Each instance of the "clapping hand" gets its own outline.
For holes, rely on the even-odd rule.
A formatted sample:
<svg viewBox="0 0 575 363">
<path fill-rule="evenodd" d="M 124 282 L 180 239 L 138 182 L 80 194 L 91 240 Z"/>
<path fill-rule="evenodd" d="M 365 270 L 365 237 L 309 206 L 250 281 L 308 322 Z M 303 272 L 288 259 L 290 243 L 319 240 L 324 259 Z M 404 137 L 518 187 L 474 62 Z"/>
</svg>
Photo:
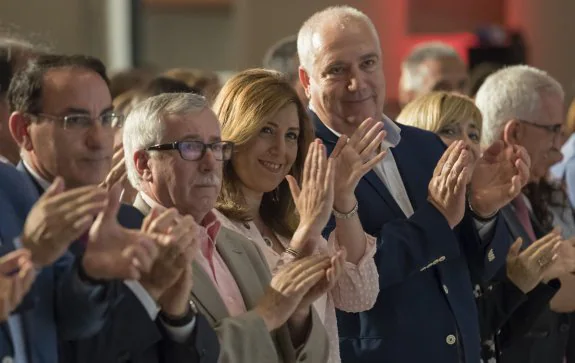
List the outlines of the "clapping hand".
<svg viewBox="0 0 575 363">
<path fill-rule="evenodd" d="M 469 202 L 474 212 L 483 217 L 488 217 L 494 215 L 499 209 L 508 204 L 518 195 L 529 180 L 530 172 L 530 159 L 526 150 L 522 146 L 506 144 L 502 141 L 497 141 L 486 150 L 476 163 L 469 188 Z"/>
<path fill-rule="evenodd" d="M 23 249 L 10 252 L 0 258 L 0 323 L 9 318 L 10 313 L 16 309 L 31 287 L 35 277 L 35 270 L 30 258 L 30 251 Z"/>
<path fill-rule="evenodd" d="M 435 206 L 438 210 L 446 219 L 450 227 L 453 228 L 461 221 L 465 213 L 466 187 L 471 177 L 472 161 L 472 153 L 468 150 L 463 141 L 456 141 L 449 146 L 440 159 L 435 169 L 428 188 L 428 201 Z"/>
<path fill-rule="evenodd" d="M 143 273 L 149 272 L 158 255 L 158 244 L 164 244 L 169 243 L 169 237 L 157 234 L 152 235 L 135 230 L 129 230 L 119 225 L 116 218 L 120 207 L 119 195 L 121 187 L 117 186 L 110 191 L 106 208 L 99 214 L 89 230 L 89 238 L 82 261 L 83 268 L 87 275 L 95 280 L 128 279 L 138 280 Z"/>
<path fill-rule="evenodd" d="M 300 219 L 299 227 L 294 234 L 290 247 L 300 252 L 305 256 L 310 255 L 315 249 L 315 244 L 310 242 L 310 237 L 314 238 L 321 236 L 321 232 L 328 222 L 332 212 L 334 196 L 334 184 L 335 168 L 334 159 L 328 159 L 325 147 L 320 140 L 315 140 L 310 146 L 305 160 L 301 190 L 298 185 L 296 179 L 290 175 L 286 176 L 292 193 Z"/>
<path fill-rule="evenodd" d="M 57 177 L 52 184 L 39 199 L 33 207 L 26 220 L 21 237 L 22 245 L 31 252 L 31 258 L 36 267 L 42 267 L 53 263 L 68 250 L 70 244 L 78 239 L 81 235 L 87 231 L 96 216 L 107 207 L 108 197 L 107 192 L 96 186 L 90 186 L 64 191 L 64 183 L 61 177 Z"/>
</svg>

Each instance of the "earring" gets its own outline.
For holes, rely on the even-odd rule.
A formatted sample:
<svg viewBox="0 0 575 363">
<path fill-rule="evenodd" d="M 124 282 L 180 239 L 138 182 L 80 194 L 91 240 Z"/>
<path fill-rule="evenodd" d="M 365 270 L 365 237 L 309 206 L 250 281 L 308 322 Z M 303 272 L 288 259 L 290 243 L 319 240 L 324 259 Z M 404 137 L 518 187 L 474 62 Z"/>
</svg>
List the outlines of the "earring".
<svg viewBox="0 0 575 363">
<path fill-rule="evenodd" d="M 279 188 L 275 188 L 272 192 L 272 200 L 274 203 L 278 203 L 279 201 Z"/>
</svg>

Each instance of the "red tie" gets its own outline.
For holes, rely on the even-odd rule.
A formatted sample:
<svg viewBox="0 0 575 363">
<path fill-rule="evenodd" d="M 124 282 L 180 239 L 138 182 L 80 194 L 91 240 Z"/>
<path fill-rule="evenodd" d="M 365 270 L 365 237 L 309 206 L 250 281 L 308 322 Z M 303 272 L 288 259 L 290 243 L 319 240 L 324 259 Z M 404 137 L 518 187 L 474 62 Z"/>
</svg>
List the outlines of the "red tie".
<svg viewBox="0 0 575 363">
<path fill-rule="evenodd" d="M 529 211 L 523 196 L 521 194 L 513 200 L 512 204 L 515 208 L 515 213 L 531 240 L 533 243 L 536 239 L 535 233 L 529 216 Z"/>
</svg>

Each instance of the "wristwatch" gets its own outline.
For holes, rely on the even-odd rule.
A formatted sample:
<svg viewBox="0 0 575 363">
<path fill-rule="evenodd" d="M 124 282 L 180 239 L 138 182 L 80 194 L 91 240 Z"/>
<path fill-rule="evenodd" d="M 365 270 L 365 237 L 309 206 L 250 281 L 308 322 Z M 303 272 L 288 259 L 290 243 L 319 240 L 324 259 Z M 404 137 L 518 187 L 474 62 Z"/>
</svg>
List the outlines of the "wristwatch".
<svg viewBox="0 0 575 363">
<path fill-rule="evenodd" d="M 189 308 L 187 312 L 183 316 L 179 317 L 175 317 L 165 313 L 164 311 L 160 311 L 160 316 L 163 321 L 169 325 L 175 327 L 181 327 L 186 325 L 190 323 L 194 319 L 197 314 L 197 310 L 194 302 L 191 299 L 189 302 Z"/>
</svg>

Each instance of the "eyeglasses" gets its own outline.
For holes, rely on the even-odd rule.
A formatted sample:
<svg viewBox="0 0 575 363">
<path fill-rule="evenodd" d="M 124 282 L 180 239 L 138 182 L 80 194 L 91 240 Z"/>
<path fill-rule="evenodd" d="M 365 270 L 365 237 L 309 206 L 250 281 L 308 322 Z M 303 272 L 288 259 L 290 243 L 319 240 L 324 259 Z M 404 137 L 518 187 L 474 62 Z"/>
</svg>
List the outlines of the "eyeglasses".
<svg viewBox="0 0 575 363">
<path fill-rule="evenodd" d="M 160 144 L 151 146 L 144 149 L 147 151 L 178 150 L 180 155 L 184 160 L 195 161 L 200 160 L 205 154 L 208 147 L 212 152 L 215 159 L 219 161 L 226 161 L 230 159 L 232 155 L 234 146 L 233 142 L 222 141 L 206 144 L 200 141 L 177 141 L 172 143 Z"/>
<path fill-rule="evenodd" d="M 44 118 L 56 121 L 62 122 L 64 129 L 87 129 L 92 127 L 95 122 L 100 122 L 101 126 L 107 128 L 121 128 L 123 125 L 123 116 L 115 113 L 107 113 L 94 118 L 86 114 L 72 114 L 64 116 L 58 116 L 44 113 L 32 114 L 32 115 L 40 118 Z"/>
<path fill-rule="evenodd" d="M 526 124 L 537 128 L 542 129 L 554 135 L 555 137 L 561 133 L 563 125 L 562 124 L 548 125 L 543 125 L 533 122 L 525 120 L 519 119 L 519 121 Z"/>
</svg>

